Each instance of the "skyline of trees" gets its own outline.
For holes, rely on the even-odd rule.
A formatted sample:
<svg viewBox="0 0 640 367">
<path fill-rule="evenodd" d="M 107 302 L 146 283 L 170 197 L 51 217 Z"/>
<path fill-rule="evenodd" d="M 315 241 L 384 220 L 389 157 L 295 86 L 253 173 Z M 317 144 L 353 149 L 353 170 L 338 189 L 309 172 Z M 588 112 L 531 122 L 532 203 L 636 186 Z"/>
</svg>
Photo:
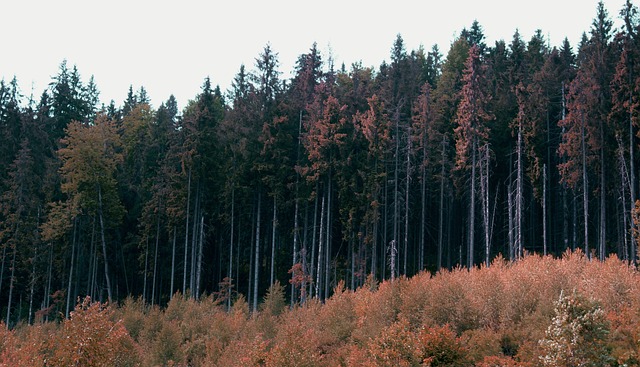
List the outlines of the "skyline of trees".
<svg viewBox="0 0 640 367">
<path fill-rule="evenodd" d="M 377 70 L 358 63 L 338 67 L 321 55 L 315 44 L 297 59 L 294 77 L 282 80 L 277 53 L 267 43 L 250 71 L 242 64 L 227 94 L 205 77 L 200 93 L 180 111 L 173 95 L 154 110 L 143 86 L 137 92 L 130 87 L 122 106 L 101 105 L 93 77 L 84 82 L 77 68 L 63 63 L 38 101 L 22 96 L 16 80 L 0 82 L 0 262 L 0 310 L 7 325 L 68 315 L 77 297 L 116 302 L 132 294 L 149 304 L 165 305 L 177 291 L 195 298 L 218 292 L 231 300 L 243 293 L 254 312 L 268 287 L 291 280 L 288 295 L 291 304 L 313 297 L 326 300 L 339 280 L 353 290 L 370 278 L 381 280 L 448 268 L 487 265 L 498 255 L 516 261 L 527 252 L 558 255 L 569 249 L 579 249 L 602 260 L 613 254 L 635 265 L 638 240 L 634 220 L 638 188 L 638 120 L 640 25 L 635 6 L 628 0 L 619 14 L 625 25 L 616 30 L 605 6 L 599 2 L 591 28 L 575 51 L 566 39 L 560 48 L 549 46 L 539 30 L 526 42 L 516 30 L 510 43 L 485 44 L 482 28 L 477 21 L 462 31 L 444 56 L 437 47 L 407 51 L 400 34 L 391 46 L 389 64 L 384 60 Z"/>
</svg>

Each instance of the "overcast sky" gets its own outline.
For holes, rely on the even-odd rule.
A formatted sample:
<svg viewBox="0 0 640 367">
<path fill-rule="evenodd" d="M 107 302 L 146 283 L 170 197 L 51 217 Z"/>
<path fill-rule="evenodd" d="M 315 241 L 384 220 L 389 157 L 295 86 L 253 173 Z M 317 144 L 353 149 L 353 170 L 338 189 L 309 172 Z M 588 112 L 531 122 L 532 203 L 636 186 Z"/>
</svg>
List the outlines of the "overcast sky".
<svg viewBox="0 0 640 367">
<path fill-rule="evenodd" d="M 516 28 L 526 42 L 540 28 L 552 46 L 559 46 L 566 36 L 575 49 L 582 33 L 588 31 L 596 14 L 597 0 L 542 0 L 534 1 L 502 0 L 447 0 L 429 1 L 397 0 L 384 2 L 359 0 L 325 0 L 321 1 L 289 0 L 181 1 L 121 0 L 102 1 L 82 0 L 9 0 L 0 2 L 2 37 L 0 44 L 0 77 L 8 81 L 15 75 L 24 95 L 34 94 L 38 98 L 65 58 L 70 66 L 76 65 L 85 83 L 92 74 L 100 91 L 101 102 L 107 104 L 113 99 L 120 106 L 131 84 L 135 90 L 144 86 L 156 108 L 173 93 L 181 107 L 196 96 L 206 75 L 225 92 L 242 64 L 253 71 L 256 58 L 268 42 L 278 55 L 283 78 L 289 78 L 298 55 L 306 53 L 315 41 L 325 58 L 332 52 L 337 68 L 344 62 L 348 68 L 353 62 L 362 61 L 363 65 L 377 68 L 384 60 L 388 61 L 392 45 L 398 33 L 402 36 L 408 52 L 422 45 L 428 51 L 436 43 L 444 55 L 457 34 L 476 19 L 483 28 L 488 46 L 500 39 L 510 42 Z M 619 12 L 625 0 L 605 0 L 604 4 L 616 26 L 620 25 Z"/>
</svg>

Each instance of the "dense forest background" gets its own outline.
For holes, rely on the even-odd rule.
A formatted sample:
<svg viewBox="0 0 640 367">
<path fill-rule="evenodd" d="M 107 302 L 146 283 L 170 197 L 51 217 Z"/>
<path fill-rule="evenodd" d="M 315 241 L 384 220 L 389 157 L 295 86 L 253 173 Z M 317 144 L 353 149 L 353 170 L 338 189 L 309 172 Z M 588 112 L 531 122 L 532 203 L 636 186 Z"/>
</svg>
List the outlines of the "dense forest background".
<svg viewBox="0 0 640 367">
<path fill-rule="evenodd" d="M 195 299 L 213 292 L 230 304 L 242 293 L 253 310 L 275 282 L 287 284 L 288 303 L 304 302 L 310 298 L 327 299 L 340 280 L 352 290 L 372 279 L 381 280 L 448 268 L 488 265 L 497 255 L 514 261 L 531 252 L 554 256 L 576 248 L 601 261 L 613 254 L 635 265 L 637 257 L 634 219 L 638 188 L 637 170 L 640 88 L 640 23 L 636 8 L 629 0 L 619 14 L 623 26 L 616 30 L 607 9 L 600 2 L 591 28 L 574 50 L 566 39 L 559 48 L 548 44 L 539 30 L 527 41 L 516 31 L 511 40 L 487 45 L 479 22 L 462 31 L 444 56 L 437 47 L 407 51 L 400 34 L 392 44 L 390 58 L 375 69 L 357 63 L 337 66 L 314 46 L 298 57 L 293 78 L 282 80 L 277 52 L 266 44 L 250 71 L 241 65 L 230 90 L 224 93 L 206 77 L 199 94 L 180 112 L 173 96 L 156 108 L 151 107 L 145 89 L 130 90 L 121 106 L 100 103 L 98 86 L 64 61 L 40 98 L 23 96 L 16 79 L 0 82 L 0 306 L 5 324 L 69 315 L 79 296 L 115 303 L 131 295 L 150 305 L 166 305 L 177 291 Z"/>
</svg>

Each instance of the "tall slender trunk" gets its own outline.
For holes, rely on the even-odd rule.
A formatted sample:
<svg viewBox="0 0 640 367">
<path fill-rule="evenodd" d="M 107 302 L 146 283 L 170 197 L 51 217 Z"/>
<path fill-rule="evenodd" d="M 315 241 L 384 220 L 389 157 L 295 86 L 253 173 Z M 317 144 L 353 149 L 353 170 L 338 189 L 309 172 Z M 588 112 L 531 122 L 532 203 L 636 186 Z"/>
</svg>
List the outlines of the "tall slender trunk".
<svg viewBox="0 0 640 367">
<path fill-rule="evenodd" d="M 467 251 L 467 266 L 470 270 L 474 265 L 474 260 L 475 218 L 475 206 L 476 186 L 475 188 L 476 180 L 477 142 L 476 138 L 473 138 L 472 148 L 471 177 L 470 199 L 469 214 L 468 246 Z"/>
<path fill-rule="evenodd" d="M 259 275 L 260 253 L 260 247 L 261 209 L 261 194 L 259 191 L 258 195 L 257 212 L 256 224 L 255 247 L 254 271 L 253 294 L 253 313 L 257 312 L 258 308 L 258 287 Z"/>
<path fill-rule="evenodd" d="M 508 223 L 508 235 L 509 255 L 509 259 L 512 261 L 516 260 L 515 253 L 516 253 L 515 249 L 514 232 L 514 218 L 513 212 L 514 214 L 513 201 L 513 191 L 511 179 L 510 177 L 507 186 L 507 201 Z"/>
<path fill-rule="evenodd" d="M 330 282 L 330 266 L 332 249 L 331 246 L 331 240 L 332 236 L 331 229 L 331 215 L 332 183 L 332 179 L 331 168 L 329 174 L 327 194 L 327 203 L 326 226 L 326 235 L 325 258 L 325 268 L 324 295 L 324 299 L 328 299 Z"/>
<path fill-rule="evenodd" d="M 154 264 L 152 282 L 152 288 L 151 305 L 154 305 L 156 292 L 157 265 L 158 259 L 159 242 L 160 232 L 160 217 L 159 213 L 157 217 L 156 230 L 155 246 L 154 255 Z"/>
<path fill-rule="evenodd" d="M 97 248 L 95 239 L 96 221 L 95 215 L 92 218 L 91 236 L 90 241 L 89 267 L 87 277 L 87 282 L 86 293 L 94 300 L 94 287 L 95 279 L 94 277 L 96 265 L 96 257 Z"/>
<path fill-rule="evenodd" d="M 292 263 L 292 267 L 298 263 L 298 250 L 299 224 L 298 220 L 299 214 L 299 176 L 296 172 L 295 193 L 294 204 L 294 223 L 293 236 Z M 297 153 L 296 162 L 298 162 L 300 155 L 302 123 L 302 116 L 303 112 L 301 109 L 299 112 L 299 129 L 297 147 Z M 296 291 L 293 282 L 291 282 L 291 296 L 290 305 L 293 306 L 295 302 L 296 298 Z M 302 290 L 305 286 L 303 283 L 300 288 Z M 292 281 L 295 274 L 292 271 Z M 303 267 L 303 272 L 307 270 Z"/>
<path fill-rule="evenodd" d="M 9 286 L 9 292 L 7 306 L 6 326 L 8 330 L 11 325 L 10 320 L 11 322 L 11 309 L 13 292 L 14 288 L 15 276 L 15 270 L 16 264 L 15 264 L 17 252 L 17 247 L 14 242 L 13 248 L 13 252 L 11 264 L 11 272 Z M 17 224 L 16 227 L 17 229 Z"/>
<path fill-rule="evenodd" d="M 200 200 L 201 190 L 200 179 L 196 183 L 196 192 L 194 210 L 193 219 L 194 217 L 194 223 L 192 227 L 191 250 L 190 273 L 190 287 L 191 295 L 192 299 L 197 297 L 196 286 L 196 279 L 197 257 L 198 249 L 199 223 L 198 219 L 200 215 L 201 208 L 200 207 Z"/>
<path fill-rule="evenodd" d="M 320 224 L 320 231 L 318 245 L 318 251 L 317 268 L 316 275 L 317 277 L 315 287 L 315 294 L 316 298 L 321 298 L 320 296 L 322 276 L 322 271 L 321 273 L 322 267 L 323 252 L 324 234 L 324 217 L 325 203 L 325 199 L 324 194 L 321 201 Z"/>
<path fill-rule="evenodd" d="M 0 294 L 2 294 L 2 287 L 4 276 L 4 271 L 6 260 L 6 253 L 7 245 L 6 243 L 2 245 L 2 262 L 0 266 Z"/>
<path fill-rule="evenodd" d="M 101 235 L 102 249 L 104 260 L 104 267 L 105 279 L 107 287 L 108 299 L 109 304 L 113 303 L 112 291 L 109 273 L 108 261 L 106 244 L 105 235 L 105 229 L 103 215 L 103 208 L 101 188 L 99 184 L 98 188 L 99 206 L 98 211 L 101 230 Z"/>
<path fill-rule="evenodd" d="M 419 249 L 419 271 L 424 270 L 425 266 L 425 249 L 426 227 L 426 166 L 425 168 L 426 155 L 425 148 L 423 148 L 423 154 L 421 168 L 421 210 L 420 234 Z"/>
<path fill-rule="evenodd" d="M 172 246 L 172 253 L 171 270 L 170 291 L 170 292 L 169 296 L 171 300 L 173 298 L 174 286 L 175 271 L 176 249 L 176 236 L 177 234 L 176 227 L 174 226 Z"/>
<path fill-rule="evenodd" d="M 444 226 L 444 201 L 445 197 L 444 193 L 445 189 L 445 170 L 446 148 L 446 135 L 443 134 L 442 144 L 441 159 L 440 191 L 439 216 L 439 229 L 438 238 L 437 261 L 437 271 L 441 270 L 442 266 L 443 248 Z"/>
<path fill-rule="evenodd" d="M 411 169 L 410 165 L 411 149 L 411 141 L 410 124 L 407 124 L 407 150 L 405 186 L 405 218 L 404 241 L 404 270 L 405 276 L 407 273 L 407 261 L 408 247 L 409 217 L 409 212 L 410 204 L 409 206 L 410 177 Z"/>
<path fill-rule="evenodd" d="M 399 243 L 399 163 L 400 159 L 399 154 L 400 139 L 399 130 L 399 118 L 397 117 L 395 118 L 396 126 L 396 133 L 395 138 L 396 142 L 395 147 L 394 162 L 394 187 L 393 228 L 393 240 Z"/>
<path fill-rule="evenodd" d="M 11 266 L 11 272 L 9 284 L 9 292 L 7 305 L 6 326 L 8 330 L 12 324 L 10 324 L 11 318 L 11 310 L 13 291 L 14 290 L 15 274 L 17 247 L 16 241 L 18 233 L 20 223 L 16 222 L 14 231 L 13 240 L 13 244 Z"/>
<path fill-rule="evenodd" d="M 318 228 L 317 226 L 318 210 L 318 196 L 320 195 L 319 190 L 319 185 L 316 181 L 314 204 L 313 218 L 312 239 L 311 265 L 311 277 L 312 283 L 316 278 L 316 252 L 317 246 L 316 241 L 317 235 L 316 237 L 316 232 Z M 310 283 L 310 290 L 309 295 L 312 295 L 313 287 Z M 317 298 L 317 292 L 316 295 Z"/>
<path fill-rule="evenodd" d="M 635 147 L 634 140 L 635 134 L 633 124 L 633 110 L 631 106 L 633 106 L 633 94 L 630 92 L 629 99 L 629 139 L 629 151 L 630 173 L 629 177 L 630 201 L 630 213 L 633 213 L 635 209 L 636 196 L 635 161 L 635 155 L 634 151 Z M 631 264 L 636 265 L 637 254 L 636 247 L 636 226 L 632 218 L 630 221 L 631 230 L 630 253 Z"/>
<path fill-rule="evenodd" d="M 52 243 L 49 243 L 49 255 L 47 275 L 47 283 L 44 292 L 44 309 L 48 309 L 50 305 L 51 293 L 52 271 L 53 263 L 53 247 Z M 48 312 L 45 316 L 45 321 L 48 321 Z"/>
<path fill-rule="evenodd" d="M 182 290 L 183 296 L 186 295 L 187 284 L 186 283 L 187 279 L 188 259 L 188 252 L 189 244 L 188 240 L 189 228 L 190 206 L 191 186 L 191 168 L 189 168 L 188 175 L 187 201 L 186 211 L 185 214 L 186 219 L 185 230 L 184 255 L 183 270 L 183 283 Z"/>
<path fill-rule="evenodd" d="M 562 195 L 563 207 L 563 232 L 564 250 L 569 249 L 569 220 L 568 195 L 568 191 L 567 184 L 563 182 L 561 191 Z M 562 120 L 566 119 L 566 114 L 565 87 L 563 81 L 562 86 Z M 565 133 L 565 128 L 563 125 L 561 134 L 564 135 Z M 562 158 L 563 163 L 566 158 Z M 573 243 L 572 247 L 575 247 L 575 243 Z"/>
<path fill-rule="evenodd" d="M 622 199 L 622 213 L 623 221 L 621 230 L 619 230 L 620 235 L 619 237 L 623 239 L 622 244 L 622 249 L 619 249 L 619 257 L 626 261 L 630 261 L 631 259 L 629 252 L 630 242 L 633 242 L 633 233 L 626 234 L 627 228 L 634 228 L 629 226 L 629 216 L 634 214 L 631 212 L 627 213 L 627 188 L 630 188 L 630 179 L 627 170 L 622 144 L 622 140 L 618 137 L 618 159 L 620 178 L 620 196 Z"/>
<path fill-rule="evenodd" d="M 488 268 L 490 264 L 490 229 L 489 206 L 489 145 L 486 143 L 482 150 L 483 154 L 481 161 L 481 188 L 483 220 L 485 245 L 485 264 Z"/>
<path fill-rule="evenodd" d="M 587 178 L 586 155 L 586 143 L 585 122 L 583 117 L 581 121 L 581 137 L 582 159 L 582 168 L 583 190 L 583 194 L 584 236 L 584 251 L 586 256 L 590 258 L 589 248 L 588 231 L 589 214 L 588 211 L 588 182 Z"/>
<path fill-rule="evenodd" d="M 146 306 L 147 300 L 147 294 L 148 272 L 148 268 L 149 246 L 149 238 L 147 234 L 147 236 L 145 246 L 145 258 L 144 263 L 143 284 L 143 289 L 142 300 L 144 305 Z"/>
<path fill-rule="evenodd" d="M 543 253 L 545 257 L 548 253 L 547 242 L 547 201 L 546 197 L 547 185 L 547 168 L 546 164 L 543 164 L 543 188 L 542 199 L 543 221 Z"/>
<path fill-rule="evenodd" d="M 270 271 L 270 288 L 274 283 L 274 271 L 275 249 L 276 236 L 277 218 L 277 210 L 276 212 L 277 202 L 276 197 L 274 194 L 273 206 L 272 229 L 271 248 Z"/>
<path fill-rule="evenodd" d="M 34 248 L 34 255 L 31 260 L 32 264 L 30 283 L 29 300 L 28 321 L 27 325 L 31 325 L 33 320 L 33 302 L 35 289 L 36 277 L 36 262 L 38 255 L 38 250 L 39 246 L 37 244 Z"/>
<path fill-rule="evenodd" d="M 298 219 L 299 215 L 299 203 L 298 198 L 297 181 L 296 184 L 296 195 L 294 207 L 294 229 L 293 234 L 292 267 L 299 262 L 298 255 L 298 247 L 299 225 Z M 290 304 L 292 307 L 296 299 L 296 295 L 295 288 L 292 281 L 291 288 L 291 297 Z M 292 271 L 292 280 L 294 275 Z M 301 289 L 305 286 L 302 284 Z M 305 271 L 303 266 L 303 271 Z"/>
<path fill-rule="evenodd" d="M 198 300 L 201 292 L 200 288 L 201 286 L 202 265 L 203 259 L 204 234 L 204 214 L 200 214 L 200 219 L 199 232 L 197 248 L 198 249 L 196 262 L 197 260 L 195 279 L 195 299 Z"/>
<path fill-rule="evenodd" d="M 233 283 L 233 253 L 234 249 L 235 217 L 235 186 L 232 182 L 231 203 L 231 226 L 230 230 L 229 251 L 229 262 L 228 271 L 229 293 L 227 301 L 227 307 L 229 311 L 231 308 L 231 287 Z"/>
<path fill-rule="evenodd" d="M 71 259 L 70 266 L 68 283 L 67 290 L 66 309 L 65 314 L 65 318 L 69 319 L 69 315 L 71 304 L 72 283 L 75 260 L 76 239 L 77 235 L 76 236 L 77 230 L 77 218 L 74 218 L 73 223 L 73 229 L 71 249 Z"/>
<path fill-rule="evenodd" d="M 599 260 L 604 261 L 606 254 L 606 201 L 605 168 L 604 140 L 605 142 L 603 122 L 602 118 L 599 125 L 601 142 L 600 153 L 600 187 L 599 191 L 600 199 L 599 242 Z"/>
<path fill-rule="evenodd" d="M 524 202 L 523 188 L 524 184 L 523 179 L 523 155 L 522 151 L 523 149 L 522 118 L 518 118 L 517 157 L 516 188 L 515 219 L 515 237 L 516 259 L 520 259 L 524 254 L 523 236 L 522 235 L 523 229 L 522 229 Z"/>
</svg>

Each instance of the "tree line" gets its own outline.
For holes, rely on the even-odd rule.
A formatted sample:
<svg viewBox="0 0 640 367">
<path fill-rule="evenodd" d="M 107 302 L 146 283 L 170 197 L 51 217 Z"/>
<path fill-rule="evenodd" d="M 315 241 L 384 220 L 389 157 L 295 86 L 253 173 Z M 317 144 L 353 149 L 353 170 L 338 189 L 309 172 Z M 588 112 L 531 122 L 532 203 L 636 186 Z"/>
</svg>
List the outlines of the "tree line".
<svg viewBox="0 0 640 367">
<path fill-rule="evenodd" d="M 437 47 L 407 51 L 400 34 L 392 44 L 390 58 L 375 69 L 358 62 L 337 67 L 331 58 L 322 56 L 315 44 L 297 59 L 293 78 L 282 80 L 277 52 L 267 43 L 250 71 L 242 64 L 229 90 L 223 93 L 207 76 L 198 95 L 180 111 L 173 95 L 154 109 L 144 88 L 130 89 L 122 106 L 101 104 L 93 77 L 84 82 L 77 68 L 64 61 L 39 100 L 22 95 L 16 79 L 0 82 L 0 305 L 6 325 L 67 316 L 79 296 L 113 303 L 132 295 L 151 305 L 165 305 L 177 291 L 194 298 L 214 293 L 230 302 L 242 293 L 254 311 L 268 288 L 278 282 L 289 284 L 288 299 L 292 304 L 312 298 L 326 299 L 340 280 L 353 290 L 371 279 L 382 280 L 460 266 L 489 265 L 497 255 L 516 261 L 529 252 L 556 255 L 575 248 L 602 260 L 612 254 L 636 264 L 637 179 L 640 46 L 638 10 L 629 0 L 619 12 L 622 26 L 616 30 L 606 8 L 599 2 L 591 27 L 574 50 L 566 38 L 560 47 L 548 45 L 540 29 L 526 42 L 517 30 L 510 41 L 486 45 L 482 28 L 477 21 L 460 32 L 445 57 Z"/>
</svg>

